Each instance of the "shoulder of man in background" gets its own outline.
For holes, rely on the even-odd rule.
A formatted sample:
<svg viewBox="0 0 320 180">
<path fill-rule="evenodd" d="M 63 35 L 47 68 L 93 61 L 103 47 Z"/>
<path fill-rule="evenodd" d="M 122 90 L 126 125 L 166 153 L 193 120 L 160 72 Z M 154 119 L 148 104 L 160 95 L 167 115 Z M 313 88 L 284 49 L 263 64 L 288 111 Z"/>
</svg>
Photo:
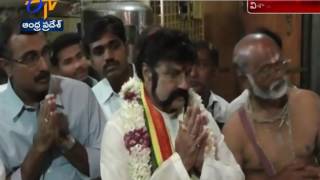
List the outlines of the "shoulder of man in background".
<svg viewBox="0 0 320 180">
<path fill-rule="evenodd" d="M 220 128 L 221 129 L 226 121 L 227 119 L 226 120 L 228 109 L 229 104 L 226 100 L 220 96 L 216 94 L 211 91 L 210 92 L 209 102 L 206 108 L 212 115 L 215 120 Z"/>
<path fill-rule="evenodd" d="M 249 96 L 249 90 L 247 89 L 245 89 L 241 94 L 232 101 L 229 103 L 226 114 L 226 121 L 228 121 L 232 116 L 232 115 L 238 111 L 240 107 L 242 107 L 245 103 L 246 105 L 247 100 Z"/>
</svg>

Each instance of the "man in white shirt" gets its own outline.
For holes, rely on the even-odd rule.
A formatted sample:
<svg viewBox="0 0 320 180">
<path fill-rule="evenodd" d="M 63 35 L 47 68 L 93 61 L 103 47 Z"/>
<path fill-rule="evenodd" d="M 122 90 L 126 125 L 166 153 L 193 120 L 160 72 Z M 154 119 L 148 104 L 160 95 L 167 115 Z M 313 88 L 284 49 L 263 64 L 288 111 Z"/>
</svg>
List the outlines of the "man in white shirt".
<svg viewBox="0 0 320 180">
<path fill-rule="evenodd" d="M 147 36 L 137 56 L 136 66 L 139 79 L 131 79 L 123 85 L 119 95 L 125 100 L 119 111 L 112 116 L 112 120 L 107 124 L 103 136 L 101 158 L 101 176 L 103 180 L 116 179 L 127 180 L 131 179 L 170 180 L 187 180 L 195 176 L 202 180 L 207 179 L 232 180 L 244 179 L 244 175 L 232 154 L 224 142 L 224 138 L 212 116 L 204 107 L 199 96 L 191 90 L 187 81 L 196 57 L 196 53 L 188 37 L 179 31 L 166 29 L 159 29 L 154 33 Z"/>
<path fill-rule="evenodd" d="M 128 53 L 126 42 L 125 28 L 121 20 L 114 16 L 108 15 L 100 18 L 99 16 L 92 20 L 91 25 L 85 28 L 84 45 L 86 51 L 92 61 L 93 68 L 96 70 L 103 79 L 98 83 L 92 89 L 100 104 L 108 120 L 110 119 L 112 114 L 118 110 L 121 105 L 122 101 L 118 94 L 122 85 L 131 77 L 135 76 L 135 71 L 134 66 L 127 61 Z"/>
<path fill-rule="evenodd" d="M 218 64 L 218 59 L 219 57 L 218 52 L 215 48 L 211 47 L 209 43 L 205 41 L 200 41 L 193 43 L 197 51 L 197 59 L 195 64 L 193 67 L 189 80 L 189 82 L 192 87 L 201 97 L 206 108 L 212 115 L 217 122 L 217 123 L 221 129 L 225 123 L 228 106 L 229 103 L 224 99 L 211 91 L 211 87 L 210 82 L 212 82 L 214 76 L 217 70 Z"/>
<path fill-rule="evenodd" d="M 0 113 L 1 117 L 0 124 L 1 129 L 0 134 L 0 157 L 6 170 L 6 176 L 12 180 L 25 180 L 40 179 L 44 180 L 61 179 L 75 180 L 86 179 L 93 179 L 100 176 L 99 172 L 100 148 L 102 134 L 105 123 L 105 119 L 102 111 L 97 101 L 90 88 L 83 83 L 68 78 L 64 78 L 57 76 L 51 76 L 48 65 L 51 53 L 47 39 L 44 33 L 40 32 L 29 32 L 27 33 L 20 31 L 21 18 L 16 18 L 16 21 L 6 21 L 0 24 L 0 61 L 9 77 L 7 89 L 0 93 Z"/>
</svg>

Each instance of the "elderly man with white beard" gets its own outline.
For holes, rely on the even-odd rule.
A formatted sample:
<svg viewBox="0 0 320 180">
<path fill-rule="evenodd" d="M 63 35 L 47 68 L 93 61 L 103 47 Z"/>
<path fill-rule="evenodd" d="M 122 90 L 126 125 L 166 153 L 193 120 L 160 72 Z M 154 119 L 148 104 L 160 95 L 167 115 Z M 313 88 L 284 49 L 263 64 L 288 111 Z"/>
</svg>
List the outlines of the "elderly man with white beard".
<svg viewBox="0 0 320 180">
<path fill-rule="evenodd" d="M 249 97 L 246 102 L 238 111 L 233 114 L 228 122 L 223 129 L 225 137 L 226 143 L 233 153 L 244 172 L 247 180 L 265 180 L 270 179 L 277 180 L 288 179 L 293 180 L 316 179 L 320 179 L 320 169 L 317 165 L 317 157 L 319 148 L 320 112 L 320 104 L 319 97 L 314 93 L 310 91 L 291 86 L 287 78 L 287 69 L 289 60 L 283 56 L 280 48 L 274 40 L 266 34 L 258 33 L 254 33 L 246 36 L 239 41 L 234 49 L 233 60 L 237 67 L 239 77 L 243 79 L 246 87 L 249 91 Z"/>
</svg>

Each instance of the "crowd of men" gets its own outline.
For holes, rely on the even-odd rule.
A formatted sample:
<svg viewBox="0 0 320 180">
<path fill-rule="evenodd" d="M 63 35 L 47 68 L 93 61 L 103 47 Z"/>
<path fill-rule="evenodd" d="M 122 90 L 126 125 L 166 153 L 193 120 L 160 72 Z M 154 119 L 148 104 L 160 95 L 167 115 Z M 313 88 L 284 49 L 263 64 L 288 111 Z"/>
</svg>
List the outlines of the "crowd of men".
<svg viewBox="0 0 320 180">
<path fill-rule="evenodd" d="M 133 60 L 128 60 L 128 50 L 124 25 L 120 19 L 111 15 L 101 17 L 95 17 L 85 29 L 82 36 L 76 33 L 65 33 L 49 43 L 45 34 L 41 32 L 24 33 L 19 30 L 19 23 L 3 22 L 0 26 L 0 179 L 23 180 L 92 179 L 115 180 L 186 180 L 191 179 L 210 180 L 288 180 L 320 179 L 320 170 L 317 157 L 320 146 L 320 102 L 317 94 L 308 90 L 300 89 L 289 82 L 287 71 L 290 60 L 282 54 L 282 40 L 274 33 L 264 30 L 245 35 L 234 47 L 233 60 L 243 93 L 229 104 L 226 100 L 211 91 L 212 81 L 219 65 L 219 52 L 206 41 L 191 41 L 186 34 L 179 31 L 160 27 L 152 27 L 143 32 L 136 46 Z"/>
</svg>

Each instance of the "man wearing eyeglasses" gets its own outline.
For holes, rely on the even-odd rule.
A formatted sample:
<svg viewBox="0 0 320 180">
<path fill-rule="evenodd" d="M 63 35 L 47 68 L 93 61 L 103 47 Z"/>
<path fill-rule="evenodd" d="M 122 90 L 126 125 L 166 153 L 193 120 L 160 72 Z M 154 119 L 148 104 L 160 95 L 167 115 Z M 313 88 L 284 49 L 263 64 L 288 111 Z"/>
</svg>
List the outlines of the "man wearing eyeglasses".
<svg viewBox="0 0 320 180">
<path fill-rule="evenodd" d="M 320 104 L 319 97 L 313 92 L 290 86 L 287 76 L 288 62 L 290 61 L 281 53 L 281 48 L 274 39 L 263 33 L 254 33 L 246 36 L 237 43 L 234 50 L 233 60 L 237 67 L 239 76 L 245 80 L 244 84 L 249 91 L 249 96 L 243 106 L 234 114 L 224 127 L 225 140 L 244 172 L 247 180 L 255 180 L 266 179 L 279 180 L 288 179 L 293 180 L 316 179 L 320 179 L 320 169 L 317 164 L 317 157 L 320 143 L 319 139 L 320 131 Z"/>
<path fill-rule="evenodd" d="M 244 104 L 245 104 L 249 96 L 249 90 L 245 88 L 243 83 L 242 85 L 243 79 L 245 80 L 247 78 L 238 78 L 239 82 L 238 80 L 237 83 L 240 83 L 238 88 L 242 89 L 242 88 L 244 89 L 241 94 L 229 103 L 228 108 L 226 115 L 226 120 L 228 120 L 235 111 L 236 113 L 238 109 Z M 282 40 L 280 36 L 274 32 L 268 29 L 263 27 L 264 28 L 259 28 L 254 32 L 256 33 L 260 33 L 264 34 L 273 39 L 280 49 L 281 51 L 282 49 Z M 242 77 L 244 76 L 240 76 L 238 77 Z"/>
<path fill-rule="evenodd" d="M 103 113 L 90 88 L 81 82 L 57 76 L 50 75 L 48 67 L 48 62 L 51 55 L 51 52 L 44 34 L 40 32 L 36 33 L 22 33 L 19 29 L 19 23 L 5 23 L 0 23 L 0 61 L 9 77 L 8 87 L 0 95 L 0 125 L 1 129 L 0 134 L 0 158 L 3 162 L 7 173 L 7 177 L 13 180 L 18 179 L 28 180 L 39 179 L 53 180 L 54 179 L 64 179 L 77 180 L 82 179 L 95 178 L 99 176 L 99 167 L 101 134 L 104 128 L 105 120 Z"/>
<path fill-rule="evenodd" d="M 84 44 L 84 48 L 92 61 L 93 67 L 103 78 L 99 83 L 92 88 L 92 89 L 98 100 L 108 120 L 109 120 L 112 114 L 120 108 L 122 100 L 118 94 L 120 91 L 122 85 L 132 77 L 136 77 L 135 69 L 133 65 L 128 62 L 128 51 L 126 41 L 125 29 L 121 20 L 114 16 L 108 15 L 104 17 L 97 16 L 94 20 L 93 18 L 90 26 L 85 28 Z"/>
</svg>

